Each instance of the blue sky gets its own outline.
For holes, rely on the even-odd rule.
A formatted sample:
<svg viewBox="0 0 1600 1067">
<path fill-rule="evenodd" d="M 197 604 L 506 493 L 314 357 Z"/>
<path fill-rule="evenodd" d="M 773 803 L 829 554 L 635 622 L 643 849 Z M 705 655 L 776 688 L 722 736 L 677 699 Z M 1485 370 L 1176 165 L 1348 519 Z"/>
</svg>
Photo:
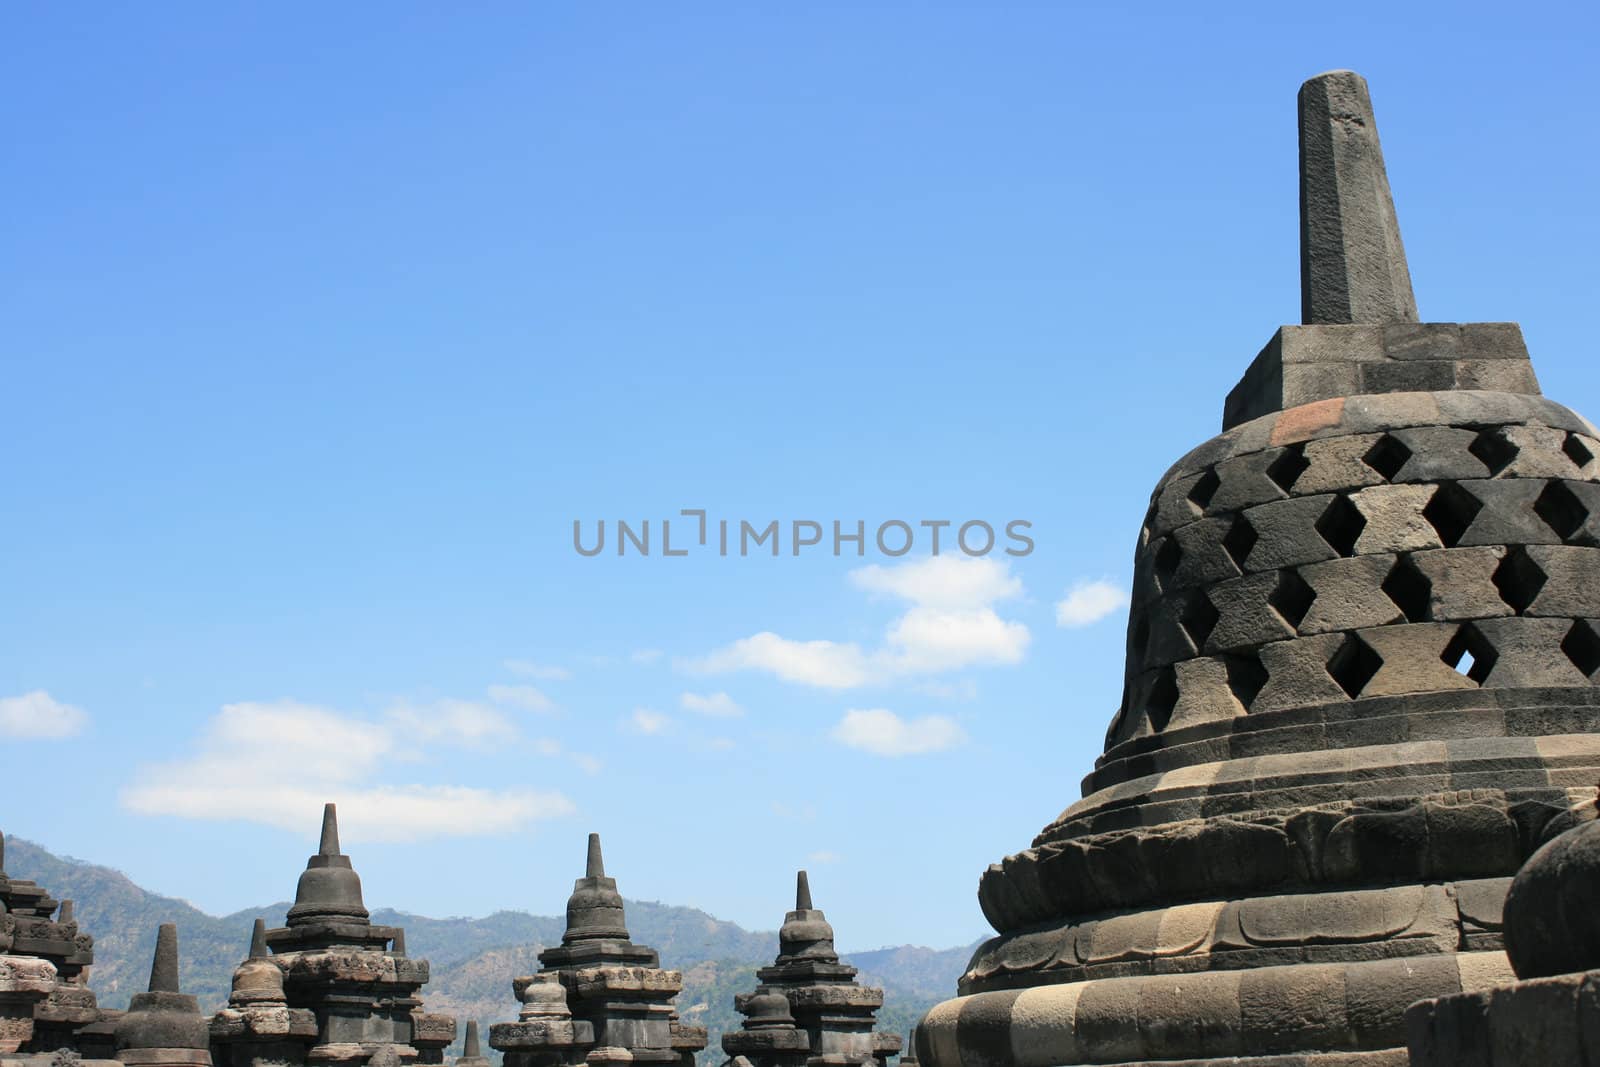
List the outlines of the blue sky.
<svg viewBox="0 0 1600 1067">
<path fill-rule="evenodd" d="M 1595 415 L 1600 374 L 1593 356 L 1596 16 L 1588 5 L 1139 5 L 1139 13 L 1058 5 L 300 5 L 166 5 L 155 8 L 11 7 L 3 68 L 8 218 L 0 248 L 7 472 L 0 536 L 0 734 L 8 798 L 0 826 L 219 912 L 286 897 L 314 841 L 319 800 L 338 799 L 369 903 L 437 915 L 560 910 L 595 829 L 626 895 L 698 906 L 751 927 L 780 922 L 801 865 L 846 948 L 965 942 L 983 933 L 976 878 L 1076 799 L 1120 696 L 1124 588 L 1147 494 L 1168 464 L 1218 428 L 1223 396 L 1277 325 L 1298 319 L 1294 92 L 1306 76 L 1350 66 L 1369 77 L 1423 319 L 1521 321 L 1547 394 Z M 689 507 L 735 521 L 1029 521 L 1033 552 L 984 558 L 789 555 L 582 558 L 572 548 L 572 520 L 658 524 Z"/>
</svg>

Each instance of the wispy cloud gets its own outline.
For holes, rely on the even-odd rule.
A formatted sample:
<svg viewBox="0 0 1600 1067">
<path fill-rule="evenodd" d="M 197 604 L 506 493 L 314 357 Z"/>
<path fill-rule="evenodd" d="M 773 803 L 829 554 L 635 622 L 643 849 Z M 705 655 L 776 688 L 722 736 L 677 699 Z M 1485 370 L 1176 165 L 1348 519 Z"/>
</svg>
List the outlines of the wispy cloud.
<svg viewBox="0 0 1600 1067">
<path fill-rule="evenodd" d="M 705 716 L 721 718 L 736 718 L 744 715 L 744 709 L 725 692 L 719 692 L 703 695 L 684 691 L 680 698 L 680 705 L 685 709 Z"/>
<path fill-rule="evenodd" d="M 992 560 L 941 556 L 891 567 L 872 565 L 851 571 L 850 581 L 860 589 L 909 601 L 911 606 L 886 629 L 881 647 L 870 651 L 853 642 L 790 639 L 768 630 L 743 638 L 681 666 L 692 672 L 714 674 L 740 670 L 761 670 L 788 682 L 830 689 L 847 689 L 903 677 L 936 674 L 973 666 L 1011 665 L 1022 661 L 1032 635 L 1023 623 L 1002 618 L 993 605 L 1022 593 L 1021 580 L 1010 574 L 1008 564 Z"/>
<path fill-rule="evenodd" d="M 1062 627 L 1073 628 L 1085 627 L 1115 613 L 1127 605 L 1130 598 L 1126 589 L 1105 579 L 1090 581 L 1081 581 L 1075 584 L 1055 606 L 1057 624 Z"/>
<path fill-rule="evenodd" d="M 626 721 L 628 728 L 636 733 L 649 736 L 662 734 L 671 727 L 672 721 L 670 717 L 655 710 L 645 707 L 640 707 L 635 709 Z"/>
<path fill-rule="evenodd" d="M 839 853 L 828 850 L 818 850 L 808 854 L 806 858 L 809 863 L 823 865 L 838 864 L 843 858 Z"/>
<path fill-rule="evenodd" d="M 403 703 L 392 706 L 383 715 L 400 740 L 430 743 L 444 741 L 470 747 L 484 747 L 493 743 L 509 741 L 519 736 L 516 727 L 504 713 L 494 707 L 469 701 L 447 699 L 419 705 Z"/>
<path fill-rule="evenodd" d="M 503 833 L 574 812 L 574 805 L 561 793 L 521 788 L 497 790 L 449 784 L 395 784 L 395 760 L 419 755 L 411 750 L 416 741 L 479 744 L 504 735 L 501 726 L 468 701 L 398 707 L 373 720 L 317 706 L 287 701 L 231 703 L 210 719 L 187 758 L 138 767 L 133 782 L 120 792 L 121 805 L 138 813 L 202 819 L 247 821 L 313 833 L 321 804 L 331 800 L 340 804 L 341 832 L 350 840 L 414 841 L 428 837 Z M 429 710 L 442 716 L 438 726 L 427 722 Z"/>
<path fill-rule="evenodd" d="M 496 704 L 542 714 L 558 710 L 555 702 L 540 690 L 530 685 L 513 685 L 496 684 L 488 686 L 487 693 L 490 700 Z"/>
<path fill-rule="evenodd" d="M 636 650 L 630 654 L 630 662 L 636 665 L 651 665 L 659 661 L 664 656 L 660 649 L 649 648 Z"/>
<path fill-rule="evenodd" d="M 89 717 L 81 708 L 58 701 L 43 690 L 34 690 L 17 696 L 0 698 L 0 737 L 23 739 L 62 739 L 77 735 L 88 725 Z"/>
<path fill-rule="evenodd" d="M 524 659 L 508 659 L 503 662 L 503 667 L 511 673 L 536 680 L 559 681 L 571 680 L 572 673 L 564 667 L 542 664 Z"/>
<path fill-rule="evenodd" d="M 891 710 L 879 709 L 849 710 L 831 732 L 832 738 L 845 746 L 885 757 L 898 757 L 938 752 L 959 746 L 967 740 L 966 734 L 953 718 L 942 715 L 929 715 L 910 720 L 903 719 Z"/>
</svg>

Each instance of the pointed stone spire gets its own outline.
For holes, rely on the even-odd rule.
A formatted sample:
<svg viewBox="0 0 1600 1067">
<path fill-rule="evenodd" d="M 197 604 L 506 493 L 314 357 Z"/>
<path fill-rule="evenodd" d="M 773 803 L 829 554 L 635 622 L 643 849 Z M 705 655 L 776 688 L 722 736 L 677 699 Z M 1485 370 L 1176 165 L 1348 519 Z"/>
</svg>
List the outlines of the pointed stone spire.
<svg viewBox="0 0 1600 1067">
<path fill-rule="evenodd" d="M 249 959 L 266 959 L 269 955 L 265 937 L 266 926 L 264 918 L 257 918 L 254 923 L 249 953 Z"/>
<path fill-rule="evenodd" d="M 288 911 L 287 926 L 292 927 L 328 923 L 369 925 L 369 914 L 363 903 L 360 878 L 352 867 L 349 857 L 341 853 L 339 845 L 336 806 L 330 802 L 324 808 L 318 853 L 308 859 L 307 865 L 298 882 L 295 903 Z"/>
<path fill-rule="evenodd" d="M 1418 314 L 1366 80 L 1353 71 L 1327 71 L 1303 83 L 1299 95 L 1300 181 L 1302 320 L 1306 324 L 1417 322 Z"/>
<path fill-rule="evenodd" d="M 324 808 L 319 849 L 319 854 L 325 856 L 336 856 L 340 854 L 336 809 L 336 805 L 330 802 L 325 804 Z"/>
<path fill-rule="evenodd" d="M 67 924 L 75 921 L 75 912 L 74 901 L 70 899 L 65 899 L 61 902 L 56 922 L 60 924 Z"/>
<path fill-rule="evenodd" d="M 796 909 L 788 913 L 779 931 L 780 949 L 779 962 L 800 958 L 837 962 L 837 955 L 833 943 L 834 932 L 824 913 L 813 905 L 807 872 L 803 870 L 796 873 Z"/>
<path fill-rule="evenodd" d="M 599 834 L 591 833 L 588 838 L 585 876 L 577 880 L 567 905 L 567 928 L 563 935 L 563 944 L 579 941 L 601 939 L 627 941 L 629 936 L 626 928 L 622 896 L 617 890 L 615 879 L 605 876 Z"/>
<path fill-rule="evenodd" d="M 177 928 L 175 923 L 164 923 L 159 926 L 157 940 L 148 987 L 149 992 L 179 993 Z"/>
<path fill-rule="evenodd" d="M 466 1024 L 462 1055 L 456 1060 L 456 1067 L 488 1067 L 489 1061 L 482 1055 L 479 1034 L 479 1023 L 475 1020 L 469 1020 Z"/>
<path fill-rule="evenodd" d="M 272 960 L 266 940 L 266 925 L 264 919 L 257 918 L 253 925 L 249 954 L 234 971 L 230 996 L 230 1004 L 241 1007 L 262 1002 L 279 1003 L 284 1002 L 284 974 L 276 962 Z"/>
<path fill-rule="evenodd" d="M 177 926 L 166 922 L 159 927 L 147 991 L 133 995 L 127 1011 L 115 1024 L 116 1057 L 132 1067 L 210 1067 L 208 1021 L 199 1014 L 196 997 L 179 990 Z"/>
</svg>

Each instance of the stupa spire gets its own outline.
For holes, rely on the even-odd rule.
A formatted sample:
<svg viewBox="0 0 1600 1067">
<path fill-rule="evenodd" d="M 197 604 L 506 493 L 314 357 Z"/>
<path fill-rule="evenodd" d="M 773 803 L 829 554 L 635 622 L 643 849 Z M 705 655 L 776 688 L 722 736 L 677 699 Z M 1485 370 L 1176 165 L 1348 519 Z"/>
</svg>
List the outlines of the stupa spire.
<svg viewBox="0 0 1600 1067">
<path fill-rule="evenodd" d="M 599 833 L 592 832 L 588 835 L 586 865 L 586 878 L 599 878 L 605 876 L 603 857 Z"/>
<path fill-rule="evenodd" d="M 797 911 L 808 911 L 813 909 L 813 905 L 807 873 L 804 869 L 797 872 L 796 903 L 795 907 Z"/>
<path fill-rule="evenodd" d="M 177 927 L 173 922 L 159 925 L 157 939 L 148 986 L 148 992 L 180 993 L 178 973 L 178 950 Z"/>
<path fill-rule="evenodd" d="M 319 851 L 319 855 L 328 856 L 340 855 L 340 848 L 338 831 L 336 805 L 330 802 L 325 804 L 323 814 Z"/>
<path fill-rule="evenodd" d="M 1353 71 L 1338 69 L 1306 80 L 1299 92 L 1299 127 L 1302 321 L 1306 324 L 1417 322 L 1418 314 L 1366 80 Z"/>
<path fill-rule="evenodd" d="M 258 917 L 254 923 L 249 953 L 249 958 L 254 959 L 267 958 L 269 954 L 265 937 L 266 925 L 264 919 Z"/>
</svg>

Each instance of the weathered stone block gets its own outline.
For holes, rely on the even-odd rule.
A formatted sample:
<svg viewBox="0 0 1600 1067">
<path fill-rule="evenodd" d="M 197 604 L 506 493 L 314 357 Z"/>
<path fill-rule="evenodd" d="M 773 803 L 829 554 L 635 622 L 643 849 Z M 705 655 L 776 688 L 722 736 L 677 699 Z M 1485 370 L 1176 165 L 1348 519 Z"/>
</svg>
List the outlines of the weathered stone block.
<svg viewBox="0 0 1600 1067">
<path fill-rule="evenodd" d="M 1338 554 L 1318 532 L 1317 523 L 1333 497 L 1329 495 L 1317 495 L 1268 503 L 1249 510 L 1243 514 L 1256 535 L 1244 562 L 1244 572 L 1254 572 L 1282 569 L 1334 558 Z"/>
<path fill-rule="evenodd" d="M 1377 555 L 1338 559 L 1300 567 L 1298 573 L 1315 595 L 1298 626 L 1300 634 L 1313 634 L 1383 625 L 1405 619 L 1403 613 L 1383 591 L 1382 585 L 1394 564 L 1394 556 Z"/>
<path fill-rule="evenodd" d="M 1376 673 L 1361 691 L 1362 697 L 1394 695 L 1454 689 L 1476 688 L 1476 683 L 1447 664 L 1442 657 L 1446 647 L 1455 635 L 1457 627 L 1453 624 L 1418 623 L 1362 629 L 1358 634 L 1383 661 Z"/>
<path fill-rule="evenodd" d="M 1504 602 L 1493 579 L 1506 550 L 1500 545 L 1413 553 L 1408 559 L 1429 582 L 1428 618 L 1436 620 L 1457 620 L 1511 615 L 1514 610 Z"/>
<path fill-rule="evenodd" d="M 1442 547 L 1438 533 L 1422 514 L 1435 491 L 1432 485 L 1385 485 L 1367 488 L 1351 494 L 1349 498 L 1366 520 L 1355 543 L 1356 554 L 1408 552 Z"/>
</svg>

